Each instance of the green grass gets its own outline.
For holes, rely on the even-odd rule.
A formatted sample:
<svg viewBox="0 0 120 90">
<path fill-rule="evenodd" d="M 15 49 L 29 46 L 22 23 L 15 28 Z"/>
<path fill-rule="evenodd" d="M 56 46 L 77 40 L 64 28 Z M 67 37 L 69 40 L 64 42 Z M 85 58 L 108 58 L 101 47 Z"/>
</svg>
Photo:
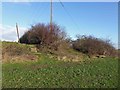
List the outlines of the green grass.
<svg viewBox="0 0 120 90">
<path fill-rule="evenodd" d="M 118 78 L 118 60 L 116 59 L 109 58 L 93 60 L 91 61 L 86 61 L 81 63 L 65 62 L 49 59 L 46 55 L 42 55 L 42 56 L 38 54 L 41 58 L 38 62 L 33 62 L 15 63 L 4 63 L 3 66 L 3 76 L 2 87 L 5 88 L 22 88 L 26 87 L 31 88 L 29 87 L 40 88 L 80 88 L 98 88 L 102 87 L 103 88 L 107 87 L 113 88 L 117 87 L 118 81 L 117 76 Z"/>
</svg>

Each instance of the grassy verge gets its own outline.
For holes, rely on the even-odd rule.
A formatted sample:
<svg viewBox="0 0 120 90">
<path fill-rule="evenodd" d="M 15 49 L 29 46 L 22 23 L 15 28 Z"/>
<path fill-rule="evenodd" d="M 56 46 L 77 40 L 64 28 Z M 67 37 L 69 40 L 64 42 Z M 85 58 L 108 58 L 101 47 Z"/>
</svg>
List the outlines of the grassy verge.
<svg viewBox="0 0 120 90">
<path fill-rule="evenodd" d="M 34 48 L 34 46 L 32 45 L 21 44 L 16 42 L 2 42 L 2 61 L 3 63 L 8 62 L 16 62 L 14 61 L 19 62 L 23 62 L 27 60 L 28 61 L 33 61 L 37 60 L 37 59 L 36 55 L 34 55 L 31 49 L 32 48 Z"/>
<path fill-rule="evenodd" d="M 78 63 L 72 62 L 64 62 L 51 59 L 44 55 L 42 55 L 38 54 L 38 55 L 41 59 L 38 60 L 40 61 L 34 62 L 15 63 L 4 63 L 3 66 L 3 71 L 2 76 L 3 74 L 3 80 L 2 87 L 5 88 L 18 88 L 31 87 L 38 88 L 36 87 L 43 88 L 59 88 L 63 87 L 68 88 L 98 88 L 102 87 L 103 88 L 107 87 L 112 88 L 117 87 L 118 81 L 117 76 L 118 78 L 118 60 L 116 59 L 109 58 L 93 60 L 91 61 L 86 61 L 81 63 L 77 62 Z"/>
</svg>

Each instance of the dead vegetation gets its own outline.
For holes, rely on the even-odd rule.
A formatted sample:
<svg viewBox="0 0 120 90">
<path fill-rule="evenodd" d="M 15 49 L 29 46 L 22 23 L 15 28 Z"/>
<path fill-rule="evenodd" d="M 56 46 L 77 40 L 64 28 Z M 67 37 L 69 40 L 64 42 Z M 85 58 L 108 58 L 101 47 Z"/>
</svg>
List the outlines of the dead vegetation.
<svg viewBox="0 0 120 90">
<path fill-rule="evenodd" d="M 2 58 L 3 62 L 7 62 L 10 61 L 8 62 L 17 61 L 17 62 L 21 61 L 19 62 L 24 61 L 33 61 L 37 60 L 38 57 L 32 54 L 31 52 L 31 48 L 28 46 L 24 44 L 14 43 L 16 42 L 12 43 L 14 42 L 3 42 L 2 45 Z"/>
</svg>

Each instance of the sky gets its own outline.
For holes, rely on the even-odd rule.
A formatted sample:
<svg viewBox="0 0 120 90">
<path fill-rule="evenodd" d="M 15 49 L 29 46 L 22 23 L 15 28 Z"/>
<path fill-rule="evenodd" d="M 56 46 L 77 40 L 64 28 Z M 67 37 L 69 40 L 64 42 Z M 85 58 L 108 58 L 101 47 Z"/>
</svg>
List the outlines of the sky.
<svg viewBox="0 0 120 90">
<path fill-rule="evenodd" d="M 113 43 L 116 48 L 118 44 L 118 3 L 116 2 L 63 2 L 65 9 L 62 6 L 59 2 L 54 2 L 53 5 L 53 21 L 61 26 L 65 28 L 65 30 L 72 39 L 73 39 L 77 38 L 75 36 L 79 34 L 82 35 L 92 35 L 98 38 L 110 39 Z M 15 28 L 15 24 L 18 23 L 20 35 L 21 37 L 24 33 L 24 32 L 28 30 L 31 26 L 32 25 L 39 23 L 49 23 L 50 19 L 50 3 L 48 2 L 2 2 L 2 23 L 0 23 L 0 30 L 2 30 L 2 38 L 0 38 L 0 39 L 8 41 L 17 41 L 17 36 Z"/>
</svg>

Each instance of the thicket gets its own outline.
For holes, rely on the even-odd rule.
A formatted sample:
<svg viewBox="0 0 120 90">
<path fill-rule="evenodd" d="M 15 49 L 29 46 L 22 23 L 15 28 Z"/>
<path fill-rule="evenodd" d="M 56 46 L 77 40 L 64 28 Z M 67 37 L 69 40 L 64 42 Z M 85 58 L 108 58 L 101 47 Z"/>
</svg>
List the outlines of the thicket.
<svg viewBox="0 0 120 90">
<path fill-rule="evenodd" d="M 88 36 L 84 35 L 80 36 L 81 35 L 77 36 L 77 40 L 74 41 L 72 45 L 75 50 L 82 52 L 89 55 L 99 55 L 112 56 L 116 56 L 117 54 L 115 47 L 113 47 L 113 45 L 110 40 L 106 40 L 94 37 L 95 36 Z"/>
<path fill-rule="evenodd" d="M 95 36 L 88 36 L 84 35 L 82 36 L 78 35 L 76 40 L 73 41 L 69 38 L 67 38 L 67 35 L 65 31 L 64 32 L 64 28 L 60 28 L 62 27 L 58 25 L 54 23 L 53 22 L 52 26 L 49 24 L 38 23 L 38 24 L 31 26 L 31 27 L 20 39 L 20 43 L 32 44 L 36 44 L 37 48 L 42 50 L 45 49 L 50 49 L 52 51 L 58 51 L 60 46 L 64 47 L 62 48 L 67 47 L 72 48 L 80 52 L 90 55 L 100 55 L 111 56 L 115 56 L 117 55 L 115 47 L 113 45 L 110 40 L 106 40 L 94 37 Z M 52 30 L 49 28 L 52 27 Z M 60 48 L 61 50 L 63 49 L 61 48 Z"/>
<path fill-rule="evenodd" d="M 36 44 L 38 48 L 42 47 L 46 47 L 52 49 L 57 50 L 60 45 L 66 38 L 66 35 L 67 37 L 65 30 L 64 32 L 64 28 L 62 28 L 58 25 L 56 24 L 52 24 L 52 26 L 49 24 L 46 25 L 42 23 L 38 23 L 40 24 L 37 24 L 31 27 L 20 39 L 20 43 L 32 44 Z M 49 28 L 52 27 L 52 30 Z"/>
</svg>

